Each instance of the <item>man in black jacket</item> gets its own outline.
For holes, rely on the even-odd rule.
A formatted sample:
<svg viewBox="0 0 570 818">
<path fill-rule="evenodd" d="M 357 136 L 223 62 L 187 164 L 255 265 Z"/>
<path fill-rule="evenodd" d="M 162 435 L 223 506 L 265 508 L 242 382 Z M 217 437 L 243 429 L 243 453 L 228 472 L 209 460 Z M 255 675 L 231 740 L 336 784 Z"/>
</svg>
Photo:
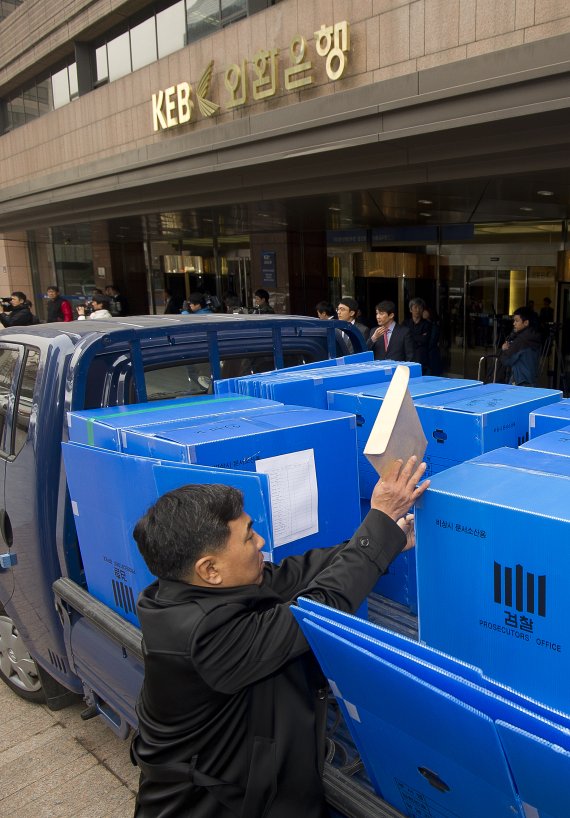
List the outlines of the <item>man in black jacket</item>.
<svg viewBox="0 0 570 818">
<path fill-rule="evenodd" d="M 414 298 L 409 303 L 411 318 L 404 321 L 402 325 L 408 328 L 412 337 L 414 349 L 413 360 L 422 365 L 422 375 L 430 374 L 430 365 L 431 349 L 435 339 L 433 334 L 431 321 L 423 318 L 423 313 L 426 308 L 426 304 L 424 300 L 420 298 Z"/>
<path fill-rule="evenodd" d="M 187 486 L 164 495 L 137 524 L 133 535 L 150 570 L 160 578 L 139 597 L 138 611 L 144 638 L 145 679 L 137 707 L 140 729 L 132 744 L 132 757 L 142 769 L 135 818 L 323 818 L 327 815 L 322 782 L 326 712 L 326 682 L 289 608 L 299 595 L 306 596 L 345 611 L 355 611 L 397 554 L 413 544 L 413 531 L 402 517 L 428 486 L 415 487 L 426 469 L 412 458 L 403 468 L 400 462 L 374 488 L 370 512 L 349 543 L 286 559 L 278 566 L 264 562 L 261 551 L 265 541 L 253 530 L 251 517 L 244 511 L 241 493 L 227 486 Z"/>
<path fill-rule="evenodd" d="M 497 378 L 498 382 L 506 382 L 521 386 L 530 386 L 534 387 L 538 385 L 539 367 L 542 341 L 539 331 L 533 324 L 533 313 L 529 308 L 523 306 L 513 312 L 513 332 L 502 345 L 498 363 Z"/>
<path fill-rule="evenodd" d="M 376 316 L 378 328 L 372 331 L 367 343 L 368 349 L 373 351 L 375 360 L 413 361 L 414 348 L 412 338 L 408 328 L 397 324 L 395 320 L 395 312 L 396 308 L 394 302 L 386 300 L 379 302 L 376 306 Z"/>
<path fill-rule="evenodd" d="M 16 291 L 12 293 L 10 300 L 11 302 L 11 311 L 5 312 L 3 306 L 0 306 L 0 321 L 4 327 L 21 326 L 27 326 L 36 323 L 34 316 L 31 311 L 26 294 L 20 291 Z"/>
</svg>

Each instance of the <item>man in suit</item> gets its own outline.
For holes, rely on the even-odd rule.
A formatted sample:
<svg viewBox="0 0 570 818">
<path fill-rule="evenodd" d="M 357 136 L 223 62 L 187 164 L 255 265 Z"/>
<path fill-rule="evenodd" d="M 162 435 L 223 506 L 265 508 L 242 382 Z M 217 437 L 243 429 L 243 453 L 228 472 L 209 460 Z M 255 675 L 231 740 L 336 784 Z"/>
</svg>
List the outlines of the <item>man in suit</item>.
<svg viewBox="0 0 570 818">
<path fill-rule="evenodd" d="M 368 349 L 374 351 L 374 359 L 379 360 L 412 361 L 414 352 L 412 337 L 408 328 L 397 324 L 395 320 L 395 305 L 392 301 L 384 300 L 376 305 L 376 316 L 378 327 L 370 336 L 367 342 Z"/>
<path fill-rule="evenodd" d="M 358 302 L 353 297 L 345 297 L 340 299 L 337 309 L 337 313 L 338 319 L 346 321 L 354 325 L 359 330 L 366 340 L 368 339 L 370 330 L 367 326 L 361 323 L 357 322 L 357 318 L 359 310 Z"/>
</svg>

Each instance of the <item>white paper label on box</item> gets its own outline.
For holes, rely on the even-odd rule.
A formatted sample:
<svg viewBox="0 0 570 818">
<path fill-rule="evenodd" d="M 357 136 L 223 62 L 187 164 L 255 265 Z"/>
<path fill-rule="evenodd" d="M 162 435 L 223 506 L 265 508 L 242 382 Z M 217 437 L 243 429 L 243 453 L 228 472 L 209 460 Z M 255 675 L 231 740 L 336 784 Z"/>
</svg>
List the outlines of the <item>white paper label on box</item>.
<svg viewBox="0 0 570 818">
<path fill-rule="evenodd" d="M 256 462 L 256 471 L 267 475 L 269 479 L 273 526 L 274 547 L 278 547 L 318 532 L 318 491 L 313 448 L 301 451 L 261 459 Z"/>
<path fill-rule="evenodd" d="M 77 502 L 74 500 L 71 501 L 72 510 L 73 514 L 78 517 L 79 515 L 79 511 Z"/>
</svg>

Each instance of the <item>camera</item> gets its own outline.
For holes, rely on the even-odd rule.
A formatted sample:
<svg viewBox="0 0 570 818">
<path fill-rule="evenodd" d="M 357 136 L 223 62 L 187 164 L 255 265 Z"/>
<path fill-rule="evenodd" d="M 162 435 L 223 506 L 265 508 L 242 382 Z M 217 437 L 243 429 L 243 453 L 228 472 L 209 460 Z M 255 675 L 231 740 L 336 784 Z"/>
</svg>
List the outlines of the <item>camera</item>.
<svg viewBox="0 0 570 818">
<path fill-rule="evenodd" d="M 11 298 L 9 297 L 7 298 L 0 298 L 0 305 L 1 303 L 3 309 L 8 311 L 12 310 L 12 305 Z"/>
</svg>

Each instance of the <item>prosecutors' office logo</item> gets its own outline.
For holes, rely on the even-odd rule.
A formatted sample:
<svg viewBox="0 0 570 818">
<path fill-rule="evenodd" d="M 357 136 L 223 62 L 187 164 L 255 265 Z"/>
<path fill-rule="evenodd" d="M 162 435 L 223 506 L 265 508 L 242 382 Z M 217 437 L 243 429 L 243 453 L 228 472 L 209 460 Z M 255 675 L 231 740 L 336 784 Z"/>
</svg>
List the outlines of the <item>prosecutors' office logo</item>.
<svg viewBox="0 0 570 818">
<path fill-rule="evenodd" d="M 514 569 L 494 562 L 494 602 L 514 609 L 522 613 L 536 614 L 542 617 L 546 617 L 547 592 L 546 585 L 546 575 L 536 575 L 531 572 L 525 571 L 523 565 L 517 564 Z"/>
</svg>

